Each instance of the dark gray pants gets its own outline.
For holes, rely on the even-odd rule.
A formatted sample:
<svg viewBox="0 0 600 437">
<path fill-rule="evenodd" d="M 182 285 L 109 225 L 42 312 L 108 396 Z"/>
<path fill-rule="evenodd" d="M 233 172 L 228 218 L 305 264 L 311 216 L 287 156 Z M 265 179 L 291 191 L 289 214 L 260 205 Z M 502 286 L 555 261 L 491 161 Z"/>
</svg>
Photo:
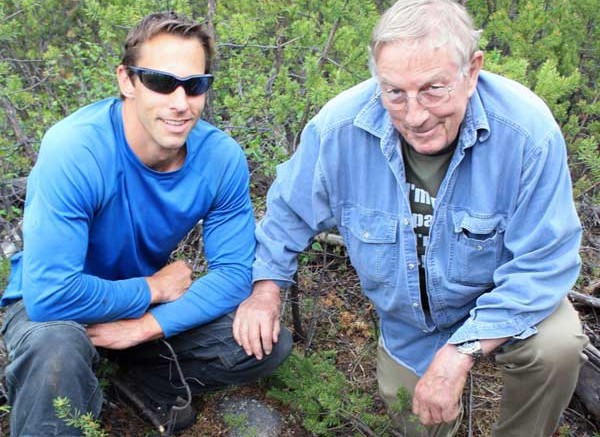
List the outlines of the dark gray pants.
<svg viewBox="0 0 600 437">
<path fill-rule="evenodd" d="M 68 397 L 72 408 L 99 416 L 102 403 L 102 392 L 94 371 L 99 361 L 99 353 L 91 343 L 83 326 L 74 322 L 31 322 L 27 316 L 22 301 L 9 306 L 1 332 L 9 354 L 10 362 L 5 371 L 11 413 L 10 422 L 11 436 L 80 436 L 81 432 L 67 425 L 56 417 L 52 402 L 58 397 Z M 207 324 L 167 339 L 177 356 L 184 375 L 193 393 L 197 394 L 234 384 L 241 384 L 270 374 L 290 355 L 292 339 L 288 330 L 282 331 L 272 353 L 261 360 L 250 357 L 235 343 L 232 334 L 233 315 L 229 314 Z M 170 351 L 162 341 L 154 341 L 123 351 L 108 351 L 109 358 L 117 360 L 121 367 L 128 369 L 140 387 L 155 400 L 168 403 L 186 394 Z"/>
</svg>

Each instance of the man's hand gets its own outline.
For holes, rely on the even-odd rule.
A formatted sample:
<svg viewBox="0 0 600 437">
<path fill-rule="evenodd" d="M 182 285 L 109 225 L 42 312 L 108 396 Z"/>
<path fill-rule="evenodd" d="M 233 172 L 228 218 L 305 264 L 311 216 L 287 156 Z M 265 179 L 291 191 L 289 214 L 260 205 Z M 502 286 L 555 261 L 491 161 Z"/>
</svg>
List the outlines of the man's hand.
<svg viewBox="0 0 600 437">
<path fill-rule="evenodd" d="M 147 313 L 139 319 L 127 319 L 111 322 L 89 325 L 86 327 L 87 333 L 91 340 L 94 346 L 110 349 L 124 349 L 129 348 L 141 343 L 160 338 L 162 337 L 163 333 L 162 329 L 157 321 L 150 313 Z"/>
<path fill-rule="evenodd" d="M 146 278 L 150 288 L 151 296 L 151 303 L 153 304 L 174 301 L 183 295 L 192 283 L 192 270 L 188 264 L 179 260 L 167 265 L 151 276 Z"/>
<path fill-rule="evenodd" d="M 421 423 L 427 426 L 444 422 L 450 422 L 457 418 L 459 402 L 469 372 L 474 363 L 473 357 L 458 352 L 455 345 L 447 344 L 436 353 L 432 362 L 423 376 L 416 385 L 413 397 L 412 410 L 414 414 L 418 416 Z"/>
<path fill-rule="evenodd" d="M 416 385 L 413 397 L 413 411 L 424 425 L 430 425 L 454 421 L 458 416 L 459 401 L 469 372 L 474 363 L 474 358 L 469 355 L 458 352 L 456 345 L 447 344 L 436 353 L 432 362 L 423 376 Z M 487 355 L 506 342 L 510 338 L 499 338 L 497 339 L 484 339 L 480 340 L 483 353 Z"/>
<path fill-rule="evenodd" d="M 280 290 L 275 282 L 268 280 L 255 282 L 252 294 L 238 307 L 233 324 L 233 333 L 235 341 L 243 347 L 248 356 L 253 355 L 258 359 L 262 359 L 264 353 L 268 356 L 272 350 L 272 344 L 277 342 L 280 329 Z"/>
</svg>

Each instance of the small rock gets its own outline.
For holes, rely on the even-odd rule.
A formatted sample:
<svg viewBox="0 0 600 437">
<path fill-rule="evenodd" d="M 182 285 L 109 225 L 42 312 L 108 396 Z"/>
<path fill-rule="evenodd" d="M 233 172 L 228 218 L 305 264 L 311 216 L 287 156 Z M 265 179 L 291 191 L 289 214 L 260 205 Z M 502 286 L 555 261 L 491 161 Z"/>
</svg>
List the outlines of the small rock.
<svg viewBox="0 0 600 437">
<path fill-rule="evenodd" d="M 230 427 L 231 431 L 228 437 L 278 437 L 280 433 L 282 425 L 282 419 L 279 412 L 259 401 L 255 399 L 244 397 L 231 398 L 227 397 L 220 404 L 219 409 L 225 423 Z"/>
</svg>

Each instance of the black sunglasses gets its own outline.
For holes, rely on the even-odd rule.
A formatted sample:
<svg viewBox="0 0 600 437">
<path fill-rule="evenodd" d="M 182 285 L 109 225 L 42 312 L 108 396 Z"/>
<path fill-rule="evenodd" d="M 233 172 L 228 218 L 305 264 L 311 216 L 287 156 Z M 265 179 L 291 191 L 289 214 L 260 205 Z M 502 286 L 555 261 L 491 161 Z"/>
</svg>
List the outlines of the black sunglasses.
<svg viewBox="0 0 600 437">
<path fill-rule="evenodd" d="M 210 74 L 193 75 L 185 77 L 180 77 L 164 72 L 156 70 L 132 66 L 127 66 L 128 70 L 137 75 L 144 86 L 155 92 L 163 94 L 169 94 L 176 90 L 177 87 L 182 86 L 188 96 L 198 96 L 206 93 L 214 80 L 214 76 Z"/>
</svg>

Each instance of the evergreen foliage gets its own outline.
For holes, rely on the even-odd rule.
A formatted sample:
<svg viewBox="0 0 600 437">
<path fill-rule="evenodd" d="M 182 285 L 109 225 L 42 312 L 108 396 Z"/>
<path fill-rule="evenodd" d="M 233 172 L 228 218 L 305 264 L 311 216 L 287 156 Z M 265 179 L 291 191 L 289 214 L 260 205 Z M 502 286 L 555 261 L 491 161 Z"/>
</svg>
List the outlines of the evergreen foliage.
<svg viewBox="0 0 600 437">
<path fill-rule="evenodd" d="M 84 437 L 108 437 L 108 434 L 101 428 L 101 424 L 95 419 L 91 413 L 87 413 L 83 414 L 76 410 L 72 409 L 71 404 L 69 399 L 65 397 L 59 397 L 53 400 L 53 404 L 57 417 L 63 420 L 67 425 L 78 429 L 82 432 Z"/>
<path fill-rule="evenodd" d="M 310 432 L 318 436 L 352 435 L 362 429 L 367 428 L 379 436 L 384 437 L 390 432 L 390 422 L 386 415 L 373 413 L 374 407 L 371 395 L 354 390 L 344 375 L 335 365 L 335 351 L 328 351 L 303 357 L 295 351 L 278 369 L 271 379 L 273 386 L 268 392 L 269 396 L 303 413 L 303 426 Z"/>
</svg>

